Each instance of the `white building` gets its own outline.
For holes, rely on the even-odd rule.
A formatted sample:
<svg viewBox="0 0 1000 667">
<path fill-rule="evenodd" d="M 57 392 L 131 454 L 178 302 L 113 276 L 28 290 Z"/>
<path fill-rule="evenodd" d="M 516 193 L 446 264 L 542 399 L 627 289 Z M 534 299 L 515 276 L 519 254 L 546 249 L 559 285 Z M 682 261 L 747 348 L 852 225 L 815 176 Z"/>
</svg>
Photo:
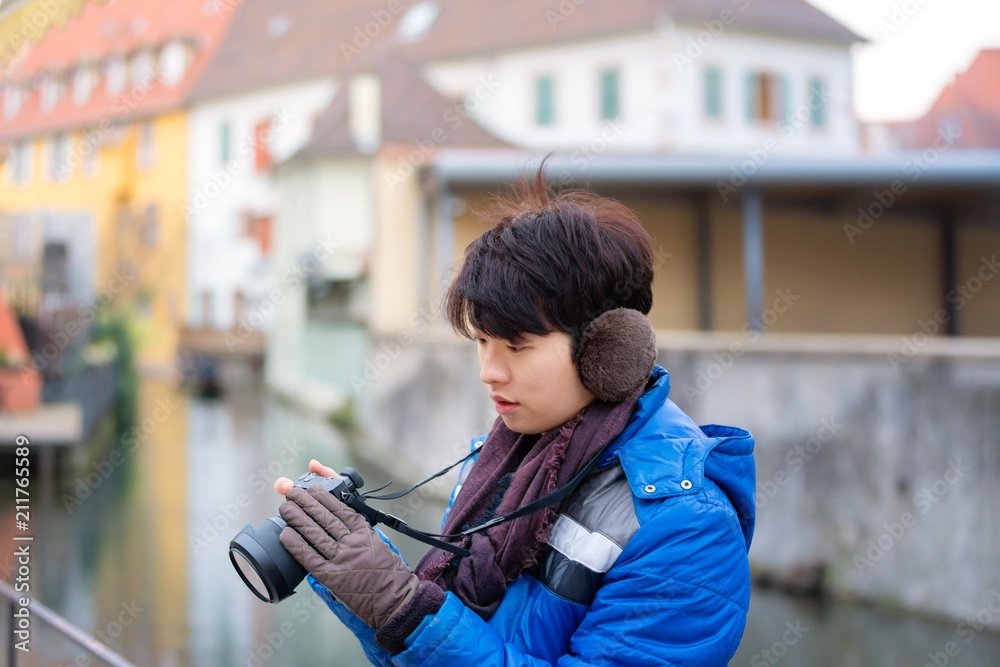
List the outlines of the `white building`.
<svg viewBox="0 0 1000 667">
<path fill-rule="evenodd" d="M 570 151 L 579 164 L 604 151 L 642 152 L 743 153 L 773 139 L 786 154 L 855 154 L 858 146 L 858 126 L 853 114 L 850 46 L 861 38 L 803 0 L 736 0 L 632 2 L 564 2 L 549 10 L 529 0 L 446 3 L 425 37 L 410 50 L 426 62 L 425 75 L 437 89 L 449 96 L 467 97 L 488 82 L 497 90 L 474 109 L 477 121 L 511 144 L 535 149 Z"/>
</svg>

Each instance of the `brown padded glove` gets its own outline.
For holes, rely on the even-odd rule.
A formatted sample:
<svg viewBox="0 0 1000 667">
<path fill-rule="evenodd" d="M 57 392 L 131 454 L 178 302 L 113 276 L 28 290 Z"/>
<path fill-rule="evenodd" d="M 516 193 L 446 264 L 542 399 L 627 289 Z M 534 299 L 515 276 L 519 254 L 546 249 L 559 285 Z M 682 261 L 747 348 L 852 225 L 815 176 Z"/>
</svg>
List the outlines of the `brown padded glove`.
<svg viewBox="0 0 1000 667">
<path fill-rule="evenodd" d="M 308 489 L 294 488 L 286 495 L 287 500 L 280 505 L 279 514 L 289 525 L 280 532 L 280 541 L 293 557 L 340 601 L 370 627 L 378 629 L 413 596 L 420 582 L 418 578 L 379 536 L 362 516 L 320 487 L 315 486 Z"/>
</svg>

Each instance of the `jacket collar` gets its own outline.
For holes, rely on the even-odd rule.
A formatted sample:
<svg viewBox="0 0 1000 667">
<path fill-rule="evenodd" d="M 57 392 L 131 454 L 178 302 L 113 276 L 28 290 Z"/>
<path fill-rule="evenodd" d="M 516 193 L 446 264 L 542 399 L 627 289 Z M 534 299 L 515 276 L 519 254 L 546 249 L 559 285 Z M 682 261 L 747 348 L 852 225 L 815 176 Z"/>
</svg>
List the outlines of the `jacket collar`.
<svg viewBox="0 0 1000 667">
<path fill-rule="evenodd" d="M 753 530 L 755 511 L 754 493 L 755 487 L 754 441 L 751 434 L 744 429 L 714 424 L 698 426 L 669 398 L 670 386 L 668 371 L 657 365 L 652 371 L 646 392 L 641 396 L 631 419 L 600 462 L 601 466 L 609 465 L 617 459 L 622 465 L 634 496 L 640 499 L 654 499 L 701 492 L 708 479 L 725 492 L 736 510 L 748 546 Z"/>
</svg>

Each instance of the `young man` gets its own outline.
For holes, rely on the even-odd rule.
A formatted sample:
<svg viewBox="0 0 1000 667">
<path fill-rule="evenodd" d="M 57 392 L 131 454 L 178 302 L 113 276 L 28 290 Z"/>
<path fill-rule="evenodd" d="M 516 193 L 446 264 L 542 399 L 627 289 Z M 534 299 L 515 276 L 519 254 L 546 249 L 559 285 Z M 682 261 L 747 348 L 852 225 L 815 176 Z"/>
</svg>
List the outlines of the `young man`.
<svg viewBox="0 0 1000 667">
<path fill-rule="evenodd" d="M 646 316 L 652 305 L 652 253 L 647 233 L 633 213 L 621 204 L 580 191 L 549 198 L 541 168 L 533 182 L 483 216 L 492 226 L 466 249 L 464 262 L 445 296 L 445 311 L 455 331 L 477 342 L 481 379 L 499 415 L 466 479 L 452 496 L 443 533 L 456 533 L 510 513 L 563 487 L 580 474 L 584 480 L 558 503 L 457 541 L 472 554 L 464 559 L 434 548 L 412 570 L 364 519 L 326 492 L 291 488 L 290 480 L 277 480 L 274 488 L 288 497 L 279 510 L 289 525 L 280 536 L 285 547 L 310 573 L 311 586 L 360 639 L 373 664 L 437 666 L 650 665 L 725 666 L 736 650 L 744 629 L 750 594 L 747 554 L 754 526 L 753 436 L 740 428 L 697 425 L 669 399 L 669 375 L 655 363 L 655 338 Z M 312 472 L 334 473 L 313 461 Z"/>
</svg>

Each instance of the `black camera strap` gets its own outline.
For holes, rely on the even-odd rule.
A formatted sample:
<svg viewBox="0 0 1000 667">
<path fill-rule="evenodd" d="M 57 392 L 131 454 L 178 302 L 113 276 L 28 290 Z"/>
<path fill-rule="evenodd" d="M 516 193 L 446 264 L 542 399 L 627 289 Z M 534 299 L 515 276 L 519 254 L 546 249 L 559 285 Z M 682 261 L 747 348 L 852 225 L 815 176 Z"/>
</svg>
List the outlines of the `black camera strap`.
<svg viewBox="0 0 1000 667">
<path fill-rule="evenodd" d="M 514 520 L 541 510 L 559 502 L 572 493 L 597 465 L 614 441 L 612 440 L 593 456 L 591 460 L 566 484 L 552 492 L 508 514 L 493 518 L 481 524 L 458 533 L 444 534 L 433 534 L 411 528 L 403 520 L 364 504 L 364 500 L 393 500 L 404 496 L 423 485 L 444 474 L 481 451 L 481 446 L 462 459 L 433 475 L 401 492 L 379 496 L 364 495 L 357 505 L 348 501 L 351 506 L 368 517 L 370 521 L 384 524 L 390 528 L 424 543 L 463 557 L 468 557 L 471 553 L 466 549 L 444 541 L 463 537 L 485 531 L 499 524 Z"/>
</svg>

